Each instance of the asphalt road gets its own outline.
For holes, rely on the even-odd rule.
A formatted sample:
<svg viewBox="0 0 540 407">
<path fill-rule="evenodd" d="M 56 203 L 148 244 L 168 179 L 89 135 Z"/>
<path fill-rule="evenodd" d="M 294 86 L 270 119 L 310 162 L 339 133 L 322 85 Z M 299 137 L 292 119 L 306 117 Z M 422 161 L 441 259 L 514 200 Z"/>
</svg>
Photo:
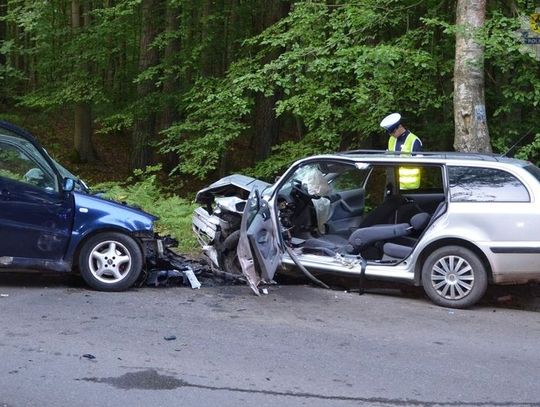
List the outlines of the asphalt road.
<svg viewBox="0 0 540 407">
<path fill-rule="evenodd" d="M 472 310 L 452 310 L 434 306 L 420 295 L 402 294 L 396 289 L 379 289 L 367 294 L 325 290 L 303 285 L 279 285 L 270 287 L 268 296 L 255 297 L 246 286 L 204 287 L 198 291 L 185 287 L 135 289 L 124 293 L 104 293 L 87 290 L 74 278 L 0 275 L 1 330 L 0 335 L 0 406 L 235 406 L 540 406 L 540 313 L 510 308 L 503 303 L 486 301 Z"/>
</svg>

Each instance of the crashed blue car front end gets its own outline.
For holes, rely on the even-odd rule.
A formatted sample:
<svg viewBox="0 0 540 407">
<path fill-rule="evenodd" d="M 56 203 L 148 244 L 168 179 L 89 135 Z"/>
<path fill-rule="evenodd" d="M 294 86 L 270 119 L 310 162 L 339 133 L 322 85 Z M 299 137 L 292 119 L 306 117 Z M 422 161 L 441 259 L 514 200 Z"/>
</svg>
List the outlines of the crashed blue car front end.
<svg viewBox="0 0 540 407">
<path fill-rule="evenodd" d="M 79 180 L 52 159 L 36 140 L 26 131 L 9 123 L 0 121 L 0 269 L 9 270 L 67 271 L 78 270 L 86 282 L 95 289 L 110 291 L 119 291 L 131 287 L 149 263 L 155 263 L 163 251 L 162 242 L 154 236 L 153 225 L 156 217 L 143 211 L 90 194 L 85 184 Z"/>
</svg>

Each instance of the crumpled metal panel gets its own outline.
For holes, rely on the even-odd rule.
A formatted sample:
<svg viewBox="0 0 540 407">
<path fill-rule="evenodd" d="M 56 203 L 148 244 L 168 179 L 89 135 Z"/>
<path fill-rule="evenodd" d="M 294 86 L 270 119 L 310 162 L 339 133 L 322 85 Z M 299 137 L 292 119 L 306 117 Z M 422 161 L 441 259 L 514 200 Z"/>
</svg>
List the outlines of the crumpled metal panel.
<svg viewBox="0 0 540 407">
<path fill-rule="evenodd" d="M 270 184 L 260 180 L 250 177 L 238 174 L 234 174 L 220 179 L 209 186 L 199 191 L 196 196 L 196 202 L 204 204 L 211 203 L 215 195 L 228 196 L 238 196 L 241 198 L 246 199 L 250 192 L 255 188 L 262 191 L 271 185 Z"/>
</svg>

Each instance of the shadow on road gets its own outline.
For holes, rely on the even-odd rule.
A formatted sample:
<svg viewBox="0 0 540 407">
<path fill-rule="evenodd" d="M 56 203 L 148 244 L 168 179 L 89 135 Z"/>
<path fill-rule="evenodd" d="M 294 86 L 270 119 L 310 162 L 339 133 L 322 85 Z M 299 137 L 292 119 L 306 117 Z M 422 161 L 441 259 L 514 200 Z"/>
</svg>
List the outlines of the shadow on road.
<svg viewBox="0 0 540 407">
<path fill-rule="evenodd" d="M 34 272 L 23 272 L 19 273 L 13 272 L 0 272 L 0 290 L 4 287 L 9 287 L 30 288 L 51 287 L 80 288 L 87 289 L 87 287 L 82 279 L 79 275 L 71 273 L 64 273 L 50 274 Z"/>
<path fill-rule="evenodd" d="M 526 285 L 504 286 L 489 286 L 485 296 L 477 307 L 486 307 L 520 309 L 540 312 L 540 284 L 530 284 Z M 72 273 L 59 274 L 0 272 L 0 295 L 3 288 L 13 287 L 24 288 L 60 288 L 85 290 L 92 291 L 85 284 L 80 276 Z M 430 302 L 425 295 L 422 288 L 396 283 L 376 281 L 366 281 L 363 285 L 364 295 L 384 295 L 397 297 L 423 299 L 427 302 Z M 336 278 L 327 278 L 323 280 L 335 290 L 361 294 L 358 285 L 354 279 Z M 310 285 L 309 281 L 299 276 L 280 275 L 276 279 L 278 284 L 291 286 L 298 285 Z M 209 280 L 203 281 L 203 288 L 210 289 L 216 291 L 220 290 L 220 286 L 229 285 L 222 282 L 218 284 Z M 250 291 L 246 290 L 245 295 L 250 295 Z M 166 289 L 164 286 L 158 289 Z"/>
</svg>

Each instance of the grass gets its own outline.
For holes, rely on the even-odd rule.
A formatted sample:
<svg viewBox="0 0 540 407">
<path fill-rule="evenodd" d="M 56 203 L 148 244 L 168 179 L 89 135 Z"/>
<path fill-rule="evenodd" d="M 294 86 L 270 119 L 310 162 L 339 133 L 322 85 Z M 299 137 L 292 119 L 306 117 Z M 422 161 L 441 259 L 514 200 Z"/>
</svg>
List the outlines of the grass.
<svg viewBox="0 0 540 407">
<path fill-rule="evenodd" d="M 157 177 L 159 166 L 148 167 L 146 171 L 137 171 L 125 182 L 109 182 L 96 185 L 93 189 L 105 191 L 104 195 L 108 198 L 135 206 L 158 217 L 155 227 L 156 232 L 163 236 L 170 235 L 179 241 L 178 250 L 185 254 L 194 254 L 198 253 L 199 246 L 191 228 L 193 211 L 197 207 L 193 202 L 173 194 L 166 194 L 158 184 Z"/>
</svg>

